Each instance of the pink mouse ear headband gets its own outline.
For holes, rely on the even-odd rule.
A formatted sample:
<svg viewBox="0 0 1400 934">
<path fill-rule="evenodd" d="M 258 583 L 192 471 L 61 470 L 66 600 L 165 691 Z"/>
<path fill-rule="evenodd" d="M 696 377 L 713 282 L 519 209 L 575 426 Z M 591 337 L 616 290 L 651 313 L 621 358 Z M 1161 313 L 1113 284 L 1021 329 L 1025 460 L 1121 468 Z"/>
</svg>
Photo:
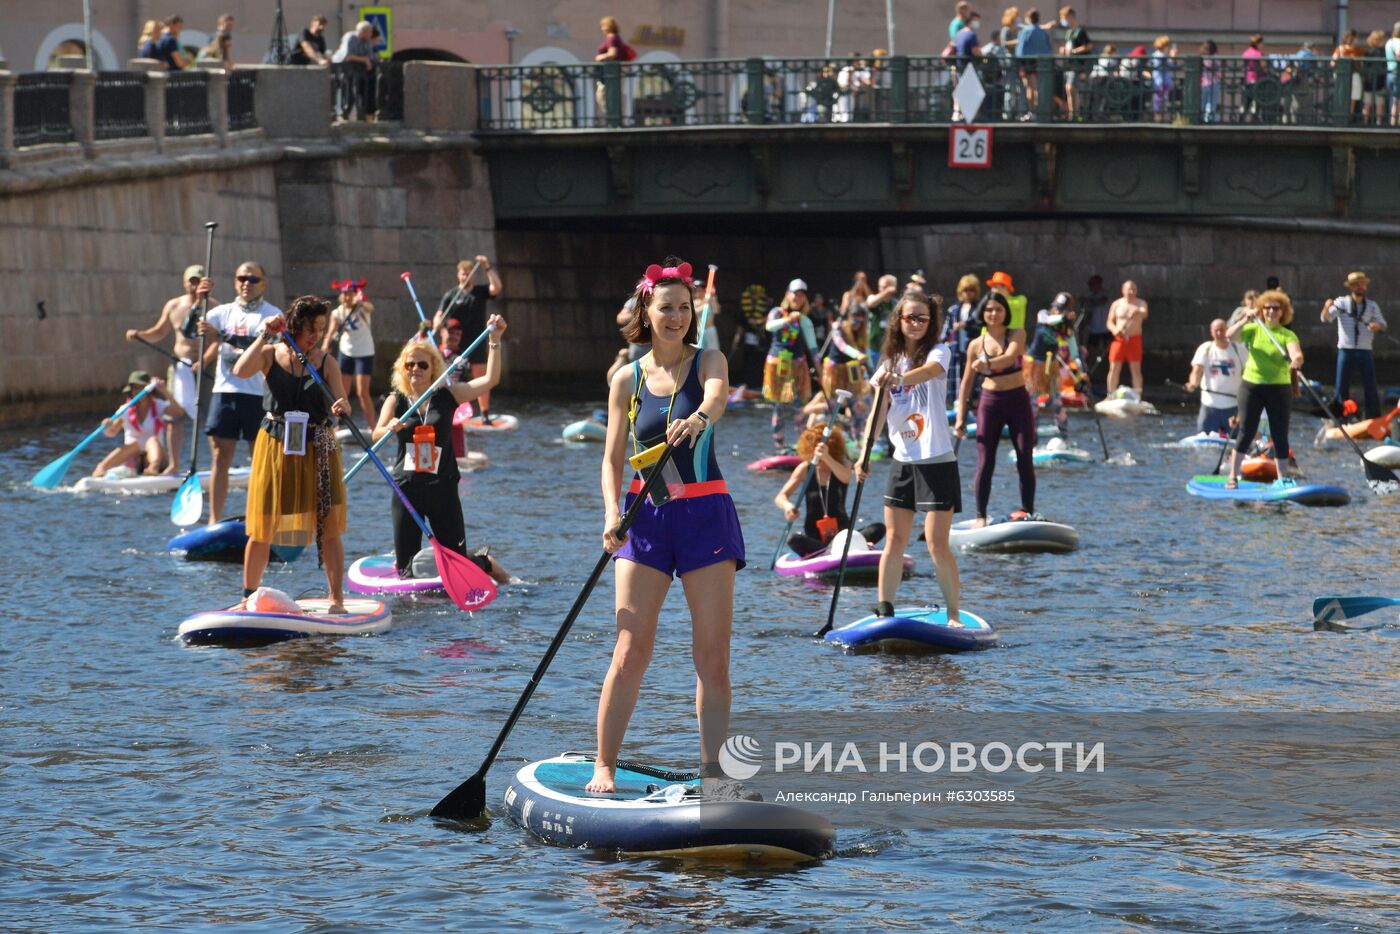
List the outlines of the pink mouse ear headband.
<svg viewBox="0 0 1400 934">
<path fill-rule="evenodd" d="M 657 284 L 664 279 L 678 278 L 689 281 L 692 275 L 692 265 L 687 262 L 683 262 L 676 266 L 664 268 L 658 264 L 652 264 L 647 267 L 643 276 L 637 283 L 637 287 L 641 289 L 641 294 L 644 298 L 650 296 Z"/>
</svg>

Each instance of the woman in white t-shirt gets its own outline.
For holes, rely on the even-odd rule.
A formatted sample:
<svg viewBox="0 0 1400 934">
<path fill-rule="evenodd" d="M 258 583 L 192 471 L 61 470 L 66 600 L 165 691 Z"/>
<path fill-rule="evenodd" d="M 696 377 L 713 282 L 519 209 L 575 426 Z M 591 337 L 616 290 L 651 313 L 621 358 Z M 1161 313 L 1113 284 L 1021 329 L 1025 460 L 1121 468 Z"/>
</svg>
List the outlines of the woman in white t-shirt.
<svg viewBox="0 0 1400 934">
<path fill-rule="evenodd" d="M 333 310 L 326 340 L 322 348 L 329 353 L 334 338 L 338 333 L 338 361 L 342 374 L 350 384 L 346 386 L 359 404 L 370 428 L 376 423 L 370 388 L 374 362 L 375 346 L 371 331 L 370 319 L 375 307 L 363 296 L 366 280 L 362 278 L 358 282 L 348 279 L 342 282 L 333 282 L 331 286 L 339 292 L 339 305 Z"/>
<path fill-rule="evenodd" d="M 951 347 L 936 340 L 941 331 L 941 310 L 936 300 L 920 292 L 906 292 L 892 313 L 881 354 L 881 364 L 870 381 L 873 387 L 885 386 L 888 391 L 883 403 L 869 415 L 863 442 L 868 449 L 883 423 L 892 442 L 895 464 L 885 494 L 884 520 L 888 530 L 879 570 L 877 616 L 893 616 L 893 604 L 903 571 L 902 562 L 916 512 L 926 512 L 925 536 L 949 619 L 959 619 L 960 586 L 957 563 L 948 541 L 954 514 L 962 509 L 959 471 L 946 416 L 946 374 L 952 358 Z M 863 452 L 855 468 L 861 481 L 868 475 L 868 463 Z"/>
</svg>

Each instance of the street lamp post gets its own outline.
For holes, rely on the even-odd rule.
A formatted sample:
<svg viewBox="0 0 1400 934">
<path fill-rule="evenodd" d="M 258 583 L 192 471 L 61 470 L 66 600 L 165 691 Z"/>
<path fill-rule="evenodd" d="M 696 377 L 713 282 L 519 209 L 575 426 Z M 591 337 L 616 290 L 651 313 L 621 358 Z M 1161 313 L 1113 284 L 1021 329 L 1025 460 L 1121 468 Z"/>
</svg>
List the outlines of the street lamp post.
<svg viewBox="0 0 1400 934">
<path fill-rule="evenodd" d="M 521 35 L 521 31 L 517 28 L 513 26 L 507 26 L 504 31 L 504 35 L 508 46 L 508 65 L 514 63 L 514 44 L 517 38 Z"/>
</svg>

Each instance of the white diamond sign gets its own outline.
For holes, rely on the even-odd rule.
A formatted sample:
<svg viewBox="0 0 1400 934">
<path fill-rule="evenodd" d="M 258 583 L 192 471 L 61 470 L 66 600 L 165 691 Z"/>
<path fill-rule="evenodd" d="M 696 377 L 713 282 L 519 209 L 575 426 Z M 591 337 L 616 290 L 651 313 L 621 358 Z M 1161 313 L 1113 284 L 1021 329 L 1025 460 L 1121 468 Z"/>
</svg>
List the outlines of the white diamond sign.
<svg viewBox="0 0 1400 934">
<path fill-rule="evenodd" d="M 952 96 L 959 109 L 963 120 L 968 123 L 973 122 L 986 96 L 985 89 L 972 64 L 968 64 L 960 77 Z"/>
</svg>

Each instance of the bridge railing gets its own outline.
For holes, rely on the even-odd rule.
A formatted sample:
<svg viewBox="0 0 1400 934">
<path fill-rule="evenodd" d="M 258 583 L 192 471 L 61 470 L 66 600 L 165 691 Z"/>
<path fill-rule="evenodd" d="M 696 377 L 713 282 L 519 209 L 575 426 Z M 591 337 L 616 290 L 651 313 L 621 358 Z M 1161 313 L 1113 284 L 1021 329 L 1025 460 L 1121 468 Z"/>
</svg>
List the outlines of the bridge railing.
<svg viewBox="0 0 1400 934">
<path fill-rule="evenodd" d="M 484 131 L 539 131 L 662 126 L 724 126 L 752 124 L 894 123 L 948 124 L 962 119 L 956 93 L 970 65 L 985 93 L 976 114 L 977 122 L 1225 124 L 1289 124 L 1305 126 L 1390 125 L 1384 61 L 1301 60 L 1290 57 L 1164 57 L 1093 56 L 1032 58 L 899 56 L 884 58 L 751 59 L 480 67 L 480 129 Z"/>
</svg>

